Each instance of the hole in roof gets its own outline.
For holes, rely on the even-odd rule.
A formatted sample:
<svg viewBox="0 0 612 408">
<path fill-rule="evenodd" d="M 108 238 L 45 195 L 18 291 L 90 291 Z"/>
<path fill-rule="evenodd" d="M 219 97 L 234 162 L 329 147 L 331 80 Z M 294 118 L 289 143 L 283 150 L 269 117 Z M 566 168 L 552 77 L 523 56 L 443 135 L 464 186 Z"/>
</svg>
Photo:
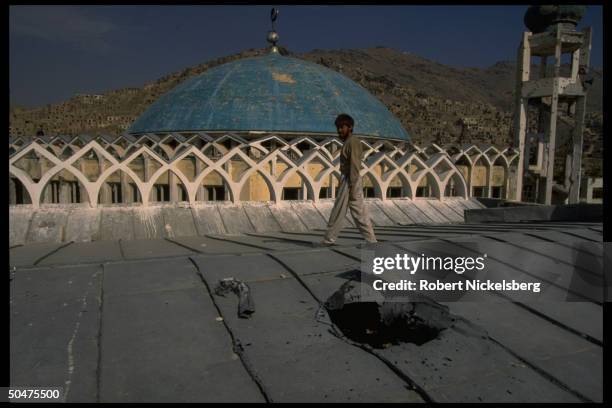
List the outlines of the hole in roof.
<svg viewBox="0 0 612 408">
<path fill-rule="evenodd" d="M 418 301 L 385 301 L 381 302 L 369 301 L 363 301 L 362 292 L 367 285 L 355 280 L 348 280 L 326 301 L 325 306 L 332 321 L 343 334 L 353 341 L 371 346 L 377 349 L 382 349 L 405 343 L 411 343 L 420 346 L 429 342 L 439 337 L 442 331 L 451 326 L 453 319 L 448 311 L 448 307 L 439 304 L 429 299 L 423 298 Z"/>
</svg>

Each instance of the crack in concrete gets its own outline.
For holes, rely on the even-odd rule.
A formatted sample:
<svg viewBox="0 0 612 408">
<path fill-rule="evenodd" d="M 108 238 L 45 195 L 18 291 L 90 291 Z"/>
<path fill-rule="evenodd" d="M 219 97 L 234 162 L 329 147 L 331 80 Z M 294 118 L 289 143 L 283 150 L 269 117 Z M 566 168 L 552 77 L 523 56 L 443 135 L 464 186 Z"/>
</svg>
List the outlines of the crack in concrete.
<svg viewBox="0 0 612 408">
<path fill-rule="evenodd" d="M 204 285 L 209 296 L 218 314 L 223 319 L 221 321 L 229 335 L 233 346 L 233 350 L 239 357 L 243 366 L 248 374 L 255 383 L 266 402 L 274 402 L 266 389 L 264 384 L 257 374 L 255 369 L 249 361 L 245 353 L 240 340 L 236 338 L 233 332 L 227 323 L 220 308 L 217 304 L 214 298 L 213 293 L 195 261 L 190 256 L 189 258 L 190 262 L 195 266 L 196 273 Z"/>
<path fill-rule="evenodd" d="M 105 275 L 104 264 L 100 264 L 101 269 L 100 286 L 98 294 L 98 328 L 97 345 L 98 353 L 97 357 L 96 378 L 96 402 L 100 402 L 101 379 L 102 357 L 102 332 L 103 334 L 102 325 L 103 308 L 104 292 L 104 277 Z"/>
<path fill-rule="evenodd" d="M 64 398 L 67 399 L 68 397 L 72 380 L 72 375 L 74 371 L 74 365 L 73 344 L 79 329 L 80 325 L 80 320 L 82 316 L 82 309 L 78 315 L 76 324 L 71 338 L 69 342 L 67 347 L 68 359 L 68 377 L 65 382 L 65 389 Z M 87 306 L 86 299 L 88 293 L 86 293 L 83 298 L 82 308 L 84 308 Z"/>
<path fill-rule="evenodd" d="M 164 240 L 188 250 L 189 250 L 197 254 L 204 254 L 203 252 L 197 249 L 184 244 L 178 242 L 167 237 L 163 239 Z"/>
<path fill-rule="evenodd" d="M 254 248 L 263 250 L 268 251 L 273 250 L 271 248 L 243 242 L 232 240 L 227 238 L 223 238 L 216 236 L 209 235 L 205 235 L 205 237 L 215 240 L 225 242 L 230 242 L 236 244 Z"/>
<path fill-rule="evenodd" d="M 572 394 L 578 398 L 583 402 L 595 402 L 581 393 L 575 390 L 564 383 L 543 369 L 536 365 L 530 362 L 499 341 L 492 337 L 488 335 L 488 339 L 514 357 L 530 368 L 550 382 L 568 392 Z"/>
<path fill-rule="evenodd" d="M 38 259 L 32 264 L 35 266 L 36 266 L 43 260 L 57 252 L 66 247 L 74 243 L 71 241 L 63 245 L 61 245 L 57 248 L 44 255 Z"/>
<path fill-rule="evenodd" d="M 571 250 L 575 250 L 576 251 L 587 255 L 597 257 L 602 259 L 603 255 L 583 250 L 585 248 L 571 246 L 566 243 L 559 241 L 555 241 L 554 239 L 548 238 L 545 236 L 537 235 L 533 233 L 523 232 L 519 232 L 524 235 L 529 236 L 536 238 L 545 242 L 553 243 L 557 245 L 565 247 Z M 571 241 L 574 242 L 582 242 L 580 241 Z M 602 244 L 600 241 L 598 244 Z"/>
<path fill-rule="evenodd" d="M 554 286 L 562 290 L 572 294 L 580 298 L 584 299 L 585 302 L 589 302 L 601 306 L 604 304 L 588 298 L 577 292 L 573 290 L 562 286 L 554 282 L 544 278 L 538 276 L 517 267 L 509 263 L 503 261 L 493 256 L 489 256 L 488 258 L 506 266 L 521 273 L 523 273 L 534 278 L 538 281 Z M 469 251 L 473 253 L 477 253 L 473 249 L 461 244 L 444 238 L 438 239 L 441 241 Z M 393 245 L 406 251 L 407 249 L 400 246 L 395 243 L 390 243 Z M 507 244 L 504 240 L 503 242 Z"/>
<path fill-rule="evenodd" d="M 552 324 L 580 337 L 585 339 L 590 342 L 596 345 L 603 347 L 603 342 L 585 333 L 571 327 L 543 313 L 536 310 L 521 302 L 516 302 L 506 295 L 498 291 L 493 290 L 488 293 L 495 295 L 505 299 L 510 302 L 547 321 Z M 405 251 L 407 249 L 398 245 L 392 244 L 396 247 Z M 353 258 L 355 258 L 347 254 L 343 254 Z"/>
<path fill-rule="evenodd" d="M 598 346 L 603 347 L 603 342 L 585 333 L 580 331 L 560 322 L 553 318 L 545 314 L 534 309 L 523 303 L 519 302 L 513 302 L 517 306 L 522 308 L 535 315 L 541 318 L 558 327 L 563 329 L 584 339 Z M 507 296 L 502 293 L 494 291 L 492 293 L 506 299 L 510 302 L 513 301 Z"/>
<path fill-rule="evenodd" d="M 566 230 L 560 230 L 559 232 L 563 233 L 567 235 L 573 236 L 575 238 L 580 238 L 580 239 L 598 243 L 602 243 L 603 241 L 603 234 L 602 236 L 602 240 L 599 240 L 593 239 L 583 236 L 570 232 Z"/>
<path fill-rule="evenodd" d="M 87 307 L 87 298 L 89 294 L 89 290 L 88 288 L 82 298 L 81 309 L 78 314 L 76 323 L 71 337 L 68 343 L 67 347 L 67 351 L 68 369 L 67 378 L 64 384 L 65 386 L 65 391 L 63 397 L 65 402 L 67 400 L 70 390 L 72 382 L 72 375 L 73 375 L 75 366 L 73 350 L 74 341 L 76 340 L 80 326 L 82 316 Z M 92 278 L 96 278 L 99 272 L 95 272 Z"/>
<path fill-rule="evenodd" d="M 572 263 L 559 259 L 549 256 L 545 253 L 520 245 L 515 242 L 506 241 L 493 235 L 488 234 L 484 234 L 480 236 L 482 236 L 500 242 L 521 250 L 535 254 L 544 258 L 550 259 L 557 263 L 561 263 L 582 271 L 591 275 L 595 277 L 599 277 L 602 275 L 589 269 L 584 268 L 578 265 L 576 262 Z M 523 235 L 528 235 L 527 233 Z M 578 250 L 574 248 L 570 248 L 573 249 Z M 591 256 L 593 255 L 589 254 Z"/>
<path fill-rule="evenodd" d="M 435 402 L 433 398 L 420 386 L 413 380 L 390 361 L 377 353 L 375 353 L 371 347 L 367 345 L 355 342 L 343 335 L 335 324 L 329 318 L 331 328 L 328 332 L 349 344 L 362 349 L 381 361 L 395 374 L 410 387 L 409 389 L 414 390 L 425 402 Z M 326 310 L 324 304 L 305 283 L 298 274 L 281 260 L 272 254 L 266 254 L 277 262 L 290 273 L 311 296 L 319 304 L 320 310 Z"/>
</svg>

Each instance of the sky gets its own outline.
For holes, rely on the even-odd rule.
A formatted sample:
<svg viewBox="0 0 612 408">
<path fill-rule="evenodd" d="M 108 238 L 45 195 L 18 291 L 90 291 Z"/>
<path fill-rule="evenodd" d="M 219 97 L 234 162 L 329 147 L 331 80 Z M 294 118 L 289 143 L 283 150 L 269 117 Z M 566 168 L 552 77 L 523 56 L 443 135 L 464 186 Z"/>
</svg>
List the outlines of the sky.
<svg viewBox="0 0 612 408">
<path fill-rule="evenodd" d="M 138 87 L 176 71 L 251 48 L 267 47 L 266 35 L 271 26 L 269 17 L 272 6 L 236 5 L 232 6 L 196 5 L 119 6 L 115 5 L 80 6 L 38 6 L 10 6 L 9 12 L 9 97 L 11 105 L 32 107 L 65 101 L 78 93 L 102 93 L 126 87 Z M 397 6 L 275 6 L 281 9 L 275 26 L 280 38 L 279 44 L 294 52 L 306 52 L 316 49 L 362 48 L 384 46 L 411 53 L 443 64 L 465 67 L 486 67 L 503 60 L 515 60 L 524 27 L 523 17 L 528 5 L 496 6 L 475 5 Z M 603 11 L 601 5 L 590 5 L 577 29 L 589 26 L 593 28 L 591 66 L 603 66 Z"/>
</svg>

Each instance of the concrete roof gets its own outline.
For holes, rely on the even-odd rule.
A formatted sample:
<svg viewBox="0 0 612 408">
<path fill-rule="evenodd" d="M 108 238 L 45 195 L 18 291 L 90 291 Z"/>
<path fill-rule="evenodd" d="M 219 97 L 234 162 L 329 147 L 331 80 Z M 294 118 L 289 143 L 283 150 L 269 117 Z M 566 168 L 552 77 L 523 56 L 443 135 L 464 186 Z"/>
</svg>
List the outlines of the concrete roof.
<svg viewBox="0 0 612 408">
<path fill-rule="evenodd" d="M 273 232 L 141 240 L 27 244 L 10 248 L 11 322 L 11 385 L 64 386 L 68 401 L 139 402 L 189 401 L 316 402 L 330 401 L 445 402 L 559 402 L 602 401 L 602 305 L 564 278 L 576 267 L 590 270 L 596 279 L 601 272 L 602 223 L 578 222 L 507 223 L 422 225 L 375 227 L 383 248 L 410 252 L 429 242 L 444 242 L 457 250 L 467 242 L 485 243 L 502 242 L 507 250 L 489 254 L 490 260 L 500 267 L 514 261 L 511 271 L 517 278 L 526 274 L 559 290 L 577 290 L 575 302 L 535 302 L 530 304 L 501 301 L 493 291 L 486 296 L 498 299 L 487 303 L 445 302 L 451 313 L 464 319 L 464 328 L 446 329 L 435 339 L 424 344 L 401 343 L 384 349 L 367 348 L 337 333 L 321 304 L 360 268 L 360 234 L 352 227 L 343 231 L 336 247 L 315 249 L 310 245 L 323 237 L 321 228 L 304 232 Z M 249 283 L 257 309 L 250 319 L 238 319 L 236 296 L 218 296 L 211 291 L 217 280 L 231 276 Z M 548 245 L 545 252 L 537 245 Z"/>
<path fill-rule="evenodd" d="M 384 105 L 364 88 L 347 77 L 318 64 L 271 53 L 261 57 L 241 59 L 212 68 L 197 76 L 187 80 L 162 96 L 147 109 L 130 127 L 129 133 L 201 131 L 248 131 L 326 133 L 336 135 L 334 120 L 339 113 L 347 113 L 355 119 L 354 134 L 359 135 L 400 140 L 411 140 L 399 121 Z"/>
</svg>

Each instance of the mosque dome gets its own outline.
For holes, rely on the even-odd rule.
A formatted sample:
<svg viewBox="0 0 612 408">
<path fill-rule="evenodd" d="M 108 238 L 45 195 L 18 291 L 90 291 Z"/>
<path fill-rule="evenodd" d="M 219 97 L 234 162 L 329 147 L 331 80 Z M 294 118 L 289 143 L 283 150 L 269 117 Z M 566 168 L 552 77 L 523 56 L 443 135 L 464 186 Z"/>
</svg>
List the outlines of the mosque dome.
<svg viewBox="0 0 612 408">
<path fill-rule="evenodd" d="M 256 131 L 286 133 L 336 134 L 334 120 L 339 113 L 347 113 L 355 119 L 354 135 L 397 140 L 411 140 L 397 118 L 377 99 L 361 86 L 345 76 L 318 64 L 284 56 L 274 51 L 264 56 L 242 59 L 214 67 L 195 77 L 188 79 L 159 98 L 133 123 L 128 132 L 132 134 L 203 131 L 216 131 L 241 132 Z"/>
</svg>

